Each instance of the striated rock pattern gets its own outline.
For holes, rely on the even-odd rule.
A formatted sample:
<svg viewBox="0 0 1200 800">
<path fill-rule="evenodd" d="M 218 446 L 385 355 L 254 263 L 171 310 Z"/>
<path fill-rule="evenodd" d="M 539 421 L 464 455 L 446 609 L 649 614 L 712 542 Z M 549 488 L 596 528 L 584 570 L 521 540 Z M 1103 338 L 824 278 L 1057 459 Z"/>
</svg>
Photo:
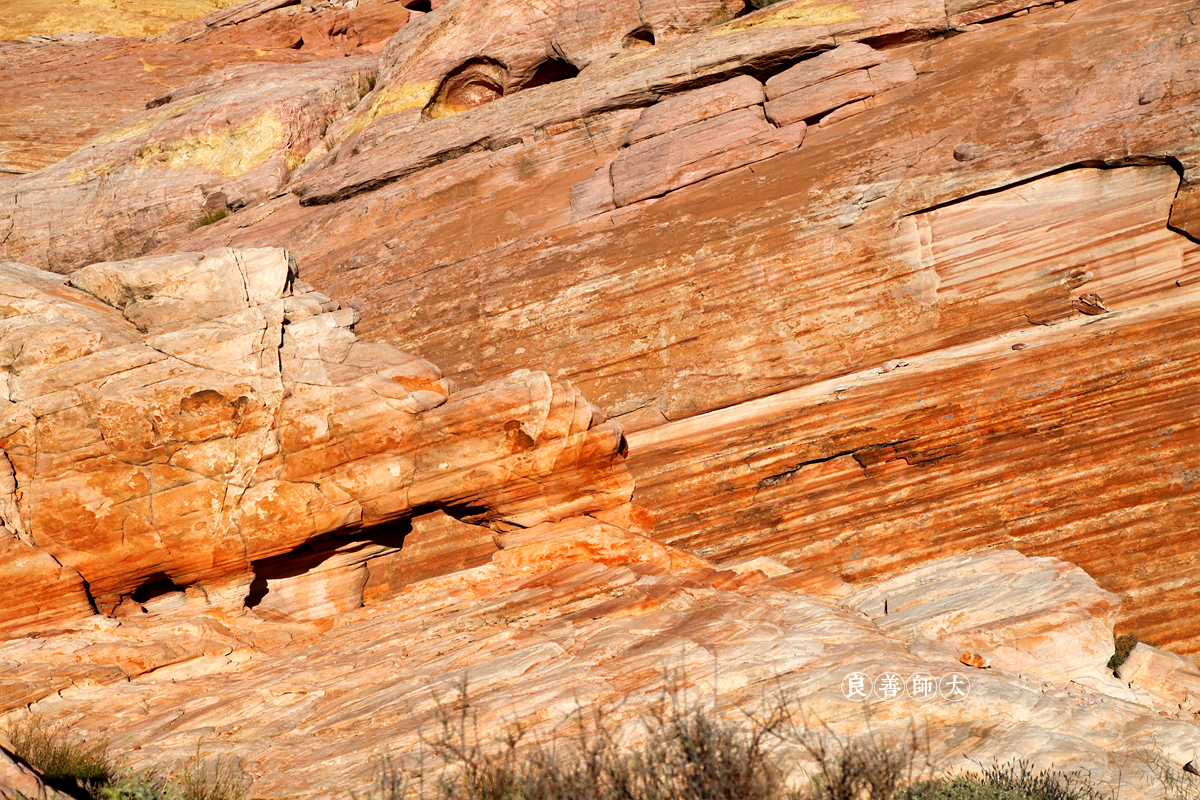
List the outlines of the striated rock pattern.
<svg viewBox="0 0 1200 800">
<path fill-rule="evenodd" d="M 630 434 L 631 467 L 637 479 L 636 502 L 658 512 L 657 536 L 711 558 L 758 553 L 797 565 L 833 569 L 852 580 L 879 575 L 956 551 L 1013 543 L 1029 554 L 1054 555 L 1080 565 L 1107 590 L 1122 593 L 1126 623 L 1150 641 L 1168 642 L 1188 653 L 1200 647 L 1195 620 L 1200 601 L 1194 576 L 1200 565 L 1189 539 L 1200 487 L 1189 471 L 1200 453 L 1191 388 L 1200 377 L 1200 355 L 1190 331 L 1200 312 L 1194 285 L 1174 299 L 1096 318 L 1077 314 L 1074 320 L 967 344 Z M 698 510 L 691 497 L 707 498 Z"/>
<path fill-rule="evenodd" d="M 676 672 L 688 700 L 736 718 L 740 707 L 753 708 L 783 690 L 809 722 L 824 721 L 839 733 L 860 732 L 867 717 L 878 735 L 903 735 L 912 723 L 927 725 L 935 758 L 949 769 L 1019 754 L 1036 764 L 1086 768 L 1100 786 L 1121 784 L 1122 797 L 1153 797 L 1160 789 L 1134 755 L 1154 743 L 1176 768 L 1200 755 L 1200 725 L 1178 708 L 1170 715 L 1117 695 L 1129 690 L 1111 676 L 1097 688 L 1017 674 L 1001 653 L 1019 651 L 1024 664 L 1081 674 L 1096 666 L 1090 648 L 1101 631 L 1111 645 L 1111 609 L 1095 604 L 1106 596 L 1080 571 L 1053 559 L 1028 559 L 1006 550 L 927 565 L 943 582 L 960 581 L 955 609 L 978 630 L 997 634 L 996 662 L 983 669 L 966 666 L 959 660 L 963 629 L 935 622 L 945 591 L 930 596 L 923 611 L 903 600 L 906 627 L 838 605 L 838 587 L 815 592 L 813 576 L 777 570 L 723 571 L 695 557 L 587 516 L 497 535 L 498 550 L 478 567 L 410 584 L 400 596 L 339 616 L 323 635 L 311 623 L 262 621 L 252 612 L 201 611 L 187 605 L 117 620 L 98 617 L 61 636 L 0 644 L 0 709 L 31 708 L 85 735 L 103 731 L 118 741 L 138 742 L 134 764 L 172 765 L 194 756 L 197 745 L 242 767 L 260 797 L 332 797 L 366 789 L 383 752 L 415 767 L 419 732 L 435 729 L 438 701 L 457 709 L 456 687 L 466 680 L 472 717 L 486 742 L 518 722 L 531 735 L 567 734 L 576 709 L 608 708 L 609 723 L 636 737 L 638 715 L 659 697 L 664 667 Z M 847 700 L 842 681 L 853 671 L 874 677 L 955 674 L 971 684 L 965 698 L 920 700 L 907 696 Z M 1072 608 L 1081 624 L 1063 628 L 1047 643 L 1023 639 L 1037 628 L 1027 611 Z M 961 588 L 971 584 L 1012 587 L 1005 595 Z M 849 595 L 869 606 L 874 587 Z M 895 580 L 922 581 L 918 573 Z M 920 633 L 911 625 L 924 614 Z"/>
<path fill-rule="evenodd" d="M 288 185 L 290 192 L 190 236 L 188 247 L 282 243 L 303 255 L 306 280 L 363 308 L 362 335 L 419 353 L 465 384 L 493 379 L 531 359 L 552 364 L 628 426 L 639 502 L 662 520 L 655 535 L 718 560 L 768 555 L 857 578 L 880 575 L 978 545 L 1013 544 L 1025 552 L 1076 561 L 1124 601 L 1120 625 L 1177 652 L 1200 653 L 1194 546 L 1196 438 L 1186 329 L 1200 267 L 1200 232 L 1193 220 L 1200 85 L 1197 16 L 1184 0 L 1146 7 L 1121 0 L 1080 0 L 1062 5 L 950 4 L 895 3 L 824 6 L 789 1 L 709 27 L 677 27 L 654 45 L 570 60 L 580 73 L 547 86 L 502 83 L 489 58 L 513 70 L 517 45 L 476 46 L 453 2 L 407 27 L 382 53 L 378 84 Z M 863 402 L 811 405 L 869 374 L 874 388 Z M 686 421 L 708 411 L 757 422 L 755 436 L 707 417 L 685 435 Z M 442 90 L 474 98 L 438 105 Z M 1130 542 L 1136 542 L 1138 569 L 1129 569 Z M 496 11 L 493 29 L 515 25 Z"/>
<path fill-rule="evenodd" d="M 1020 755 L 1147 799 L 1162 790 L 1137 760 L 1157 746 L 1172 767 L 1200 763 L 1197 514 L 1200 246 L 1200 17 L 1191 1 L 785 0 L 755 11 L 741 0 L 432 0 L 250 0 L 174 13 L 141 42 L 75 33 L 0 44 L 0 87 L 10 87 L 0 138 L 0 360 L 0 714 L 41 713 L 78 731 L 136 743 L 135 764 L 172 767 L 204 747 L 242 767 L 260 797 L 331 796 L 365 788 L 383 751 L 407 758 L 462 679 L 486 738 L 515 722 L 549 736 L 578 709 L 608 708 L 629 737 L 676 665 L 686 690 L 724 715 L 782 689 L 807 717 L 844 732 L 928 726 L 936 760 L 947 769 Z M 1116 677 L 1107 668 L 1115 624 L 1163 647 L 1138 646 Z M 60 107 L 44 112 L 33 72 L 75 76 Z M 939 698 L 887 693 L 887 677 L 931 676 Z M 41 790 L 0 745 L 0 782 Z M 846 695 L 851 672 L 868 677 L 865 698 Z M 966 697 L 947 694 L 940 677 L 970 680 Z"/>
<path fill-rule="evenodd" d="M 1 501 L 7 540 L 0 627 L 5 633 L 58 623 L 88 608 L 79 575 L 98 608 L 107 612 L 160 586 L 201 587 L 213 601 L 225 590 L 239 606 L 256 575 L 283 614 L 293 605 L 309 617 L 331 616 L 361 605 L 368 558 L 397 548 L 404 531 L 390 531 L 395 542 L 340 543 L 343 570 L 331 586 L 297 589 L 294 582 L 269 583 L 298 567 L 269 561 L 331 533 L 383 535 L 378 526 L 438 506 L 475 519 L 524 526 L 617 506 L 628 500 L 633 484 L 622 462 L 622 430 L 569 385 L 529 371 L 457 393 L 434 366 L 389 346 L 359 342 L 351 331 L 358 315 L 294 280 L 295 264 L 284 250 L 266 249 L 163 256 L 92 265 L 66 278 L 15 264 L 0 265 L 0 287 L 6 306 L 0 342 L 6 379 L 2 431 L 8 485 Z M 325 599 L 298 603 L 284 596 L 298 591 Z"/>
</svg>

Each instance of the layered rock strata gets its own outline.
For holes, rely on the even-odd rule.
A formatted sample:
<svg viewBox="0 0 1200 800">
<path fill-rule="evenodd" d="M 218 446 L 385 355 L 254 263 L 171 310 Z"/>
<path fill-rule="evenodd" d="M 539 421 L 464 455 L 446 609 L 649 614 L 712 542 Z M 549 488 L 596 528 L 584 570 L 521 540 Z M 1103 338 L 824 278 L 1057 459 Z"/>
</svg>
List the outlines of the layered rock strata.
<svg viewBox="0 0 1200 800">
<path fill-rule="evenodd" d="M 478 566 L 409 584 L 399 596 L 341 615 L 323 635 L 316 625 L 182 605 L 117 620 L 96 617 L 59 636 L 0 643 L 0 710 L 31 709 L 80 733 L 137 743 L 132 762 L 169 768 L 202 753 L 238 765 L 253 782 L 254 796 L 324 798 L 368 789 L 383 753 L 416 770 L 422 734 L 437 730 L 439 709 L 459 708 L 458 688 L 466 682 L 471 723 L 485 744 L 519 723 L 529 737 L 570 736 L 575 713 L 607 708 L 606 724 L 631 743 L 642 732 L 638 719 L 661 695 L 665 670 L 677 676 L 684 701 L 736 719 L 784 692 L 800 718 L 844 734 L 860 734 L 867 720 L 877 737 L 903 737 L 915 723 L 928 731 L 934 762 L 949 770 L 1021 756 L 1039 766 L 1087 769 L 1096 785 L 1121 787 L 1122 797 L 1157 797 L 1161 791 L 1141 757 L 1156 746 L 1174 771 L 1200 755 L 1200 731 L 1191 714 L 1177 709 L 1168 715 L 1128 698 L 1129 689 L 1111 676 L 1085 683 L 1103 669 L 1116 599 L 1068 563 L 1000 551 L 939 561 L 879 587 L 859 588 L 760 561 L 759 568 L 723 571 L 703 560 L 588 516 L 497 534 L 492 556 Z M 913 675 L 958 676 L 965 694 L 917 699 L 904 689 Z M 851 673 L 867 675 L 866 700 L 844 694 Z M 973 667 L 961 662 L 966 640 L 991 662 Z M 897 602 L 897 618 L 877 607 L 881 590 Z M 882 681 L 891 673 L 902 683 L 894 696 Z M 926 595 L 917 590 L 932 575 L 939 580 Z M 437 761 L 426 752 L 425 768 L 436 771 Z"/>
<path fill-rule="evenodd" d="M 736 468 L 717 455 L 728 442 L 640 449 L 665 430 L 632 441 L 641 502 L 665 520 L 657 535 L 723 560 L 774 553 L 794 564 L 804 558 L 856 578 L 911 566 L 894 552 L 902 543 L 921 560 L 985 543 L 1012 542 L 1028 553 L 1076 560 L 1125 601 L 1121 624 L 1180 652 L 1196 653 L 1196 565 L 1186 533 L 1192 528 L 1194 427 L 1187 398 L 1186 338 L 1164 309 L 1188 317 L 1200 271 L 1200 232 L 1194 224 L 1199 23 L 1184 1 L 1146 8 L 1118 0 L 1081 0 L 1060 6 L 960 5 L 889 4 L 822 6 L 785 2 L 707 29 L 682 30 L 648 48 L 587 60 L 578 76 L 546 86 L 491 93 L 488 102 L 449 117 L 432 115 L 433 99 L 457 64 L 493 54 L 439 37 L 469 24 L 449 3 L 388 45 L 374 92 L 280 198 L 193 235 L 203 246 L 281 242 L 303 254 L 307 280 L 364 308 L 363 335 L 418 351 L 464 382 L 489 380 L 537 354 L 634 429 L 649 429 L 722 409 L 739 419 L 759 413 L 752 401 L 808 386 L 831 392 L 853 376 L 878 372 L 876 400 L 825 416 L 815 437 L 811 417 L 782 400 Z M 913 465 L 912 481 L 891 473 L 833 482 L 819 497 L 775 477 L 810 462 L 832 471 L 866 451 L 912 440 L 934 449 L 881 463 Z M 928 425 L 886 415 L 892 397 L 916 398 L 922 390 L 930 397 Z M 985 362 L 1011 377 L 1018 399 L 998 385 L 973 400 Z M 735 515 L 711 526 L 689 513 L 714 496 Z M 833 525 L 791 523 L 807 507 L 847 509 Z M 916 375 L 911 366 L 927 356 L 960 368 Z M 1038 341 L 1001 362 L 977 355 Z M 966 416 L 933 414 L 938 401 L 972 409 Z M 1139 570 L 1128 569 L 1129 542 L 1137 542 Z M 827 536 L 841 543 L 826 559 Z M 724 481 L 725 462 L 741 477 Z"/>
<path fill-rule="evenodd" d="M 326 616 L 361 606 L 367 559 L 399 549 L 406 530 L 380 527 L 437 508 L 499 525 L 524 526 L 619 506 L 628 500 L 633 485 L 624 464 L 621 425 L 610 421 L 569 385 L 532 371 L 459 392 L 431 364 L 389 346 L 358 341 L 351 330 L 358 316 L 294 279 L 295 261 L 280 249 L 153 257 L 92 265 L 66 278 L 13 263 L 0 265 L 0 284 L 7 310 L 0 333 L 4 372 L 3 463 L 4 580 L 2 629 L 6 634 L 60 624 L 88 609 L 88 598 L 106 612 L 166 589 L 189 587 L 218 603 L 223 591 L 240 606 L 253 579 L 297 577 L 297 565 L 272 560 L 334 534 L 359 536 L 321 546 L 341 550 L 341 577 L 334 584 L 305 589 L 311 602 L 300 603 L 308 616 Z"/>
<path fill-rule="evenodd" d="M 790 564 L 833 569 L 852 580 L 883 574 L 955 551 L 1014 543 L 1029 554 L 1054 555 L 1077 563 L 1125 600 L 1124 619 L 1145 638 L 1193 652 L 1200 646 L 1195 620 L 1200 596 L 1191 578 L 1200 567 L 1189 538 L 1200 488 L 1190 466 L 1200 454 L 1191 389 L 1200 378 L 1200 356 L 1191 329 L 1200 319 L 1200 304 L 1193 285 L 1173 299 L 1096 317 L 1078 315 L 1072 320 L 950 348 L 631 434 L 631 467 L 637 479 L 636 502 L 658 511 L 657 536 L 711 558 L 766 554 Z M 702 511 L 689 501 L 698 495 L 708 499 Z"/>
</svg>

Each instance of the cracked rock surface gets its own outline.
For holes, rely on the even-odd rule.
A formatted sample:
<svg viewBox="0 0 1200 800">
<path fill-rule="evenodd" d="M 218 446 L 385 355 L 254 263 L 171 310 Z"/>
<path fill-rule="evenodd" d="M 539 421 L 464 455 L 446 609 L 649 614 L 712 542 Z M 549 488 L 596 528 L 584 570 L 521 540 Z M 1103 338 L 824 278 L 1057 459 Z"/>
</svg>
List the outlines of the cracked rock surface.
<svg viewBox="0 0 1200 800">
<path fill-rule="evenodd" d="M 692 696 L 730 716 L 781 689 L 835 731 L 901 734 L 918 720 L 946 770 L 1024 756 L 1039 766 L 1081 770 L 1133 800 L 1162 796 L 1145 763 L 1158 751 L 1173 768 L 1199 763 L 1200 470 L 1200 14 L 1193 0 L 782 0 L 757 10 L 741 0 L 112 0 L 114 25 L 137 7 L 163 12 L 141 39 L 24 27 L 0 43 L 0 651 L 0 717 L 36 712 L 88 736 L 105 733 L 140 766 L 176 767 L 203 745 L 252 777 L 255 798 L 364 796 L 382 750 L 408 757 L 463 678 L 486 739 L 515 722 L 548 737 L 579 707 L 610 709 L 628 736 L 675 666 Z M 879 696 L 874 678 L 967 679 L 966 697 Z M 0 794 L 41 792 L 0 741 Z M 1106 667 L 1116 629 L 1144 639 L 1116 675 Z M 867 675 L 868 695 L 847 698 L 845 680 Z"/>
<path fill-rule="evenodd" d="M 499 534 L 493 556 L 476 566 L 411 583 L 398 595 L 339 616 L 327 624 L 264 620 L 255 612 L 204 608 L 188 602 L 130 617 L 85 619 L 60 636 L 0 643 L 0 712 L 25 705 L 86 735 L 104 731 L 117 742 L 136 742 L 135 764 L 173 765 L 187 760 L 202 740 L 207 754 L 228 758 L 254 780 L 255 797 L 337 797 L 369 787 L 380 752 L 416 759 L 420 732 L 437 729 L 437 703 L 457 707 L 456 687 L 466 680 L 471 711 L 486 741 L 520 723 L 529 736 L 569 735 L 571 714 L 578 708 L 608 708 L 608 725 L 632 742 L 642 730 L 637 718 L 660 696 L 664 667 L 675 671 L 688 699 L 733 719 L 783 691 L 812 724 L 821 719 L 844 736 L 869 724 L 879 736 L 903 736 L 913 723 L 928 731 L 934 759 L 947 770 L 1020 755 L 1036 765 L 1086 769 L 1098 786 L 1120 785 L 1123 798 L 1156 798 L 1162 790 L 1141 760 L 1156 746 L 1176 769 L 1200 754 L 1200 728 L 1189 711 L 1165 711 L 1111 676 L 1095 680 L 1097 639 L 1110 646 L 1114 598 L 1070 564 L 1001 550 L 943 560 L 875 587 L 850 588 L 830 576 L 763 563 L 729 570 L 587 515 Z M 964 698 L 845 697 L 842 682 L 855 671 L 870 676 L 957 675 L 971 686 Z M 966 667 L 960 659 L 965 635 L 993 661 L 985 668 Z M 896 624 L 874 607 L 882 591 L 899 602 Z M 1070 608 L 1080 624 L 1061 626 L 1049 611 Z M 950 594 L 959 623 L 938 623 Z M 927 595 L 915 591 L 933 575 L 942 583 Z M 986 586 L 1010 587 L 998 596 Z M 978 647 L 985 636 L 995 649 Z"/>
<path fill-rule="evenodd" d="M 473 518 L 523 527 L 627 502 L 633 485 L 621 458 L 622 430 L 569 385 L 529 370 L 458 393 L 433 365 L 388 345 L 360 342 L 351 331 L 358 315 L 294 279 L 295 261 L 279 248 L 149 257 L 91 265 L 66 278 L 17 264 L 0 265 L 0 288 L 7 310 L 0 329 L 4 374 L 3 444 L 9 476 L 3 500 L 6 558 L 2 626 L 9 631 L 51 626 L 86 607 L 80 577 L 98 608 L 107 612 L 148 582 L 163 581 L 243 598 L 256 562 L 286 553 L 329 533 L 369 530 L 427 507 L 458 508 Z M 32 574 L 42 576 L 36 592 L 23 591 Z M 31 593 L 50 607 L 29 609 Z"/>
</svg>

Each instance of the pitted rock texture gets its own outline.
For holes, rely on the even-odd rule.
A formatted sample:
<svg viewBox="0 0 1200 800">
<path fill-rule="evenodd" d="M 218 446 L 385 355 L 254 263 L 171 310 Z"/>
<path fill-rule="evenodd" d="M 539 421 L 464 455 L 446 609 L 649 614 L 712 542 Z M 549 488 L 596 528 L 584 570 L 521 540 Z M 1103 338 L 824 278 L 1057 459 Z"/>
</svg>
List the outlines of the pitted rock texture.
<svg viewBox="0 0 1200 800">
<path fill-rule="evenodd" d="M 523 526 L 618 506 L 629 499 L 633 484 L 622 462 L 623 431 L 569 385 L 530 371 L 457 393 L 434 366 L 387 345 L 359 342 L 351 331 L 358 315 L 294 280 L 295 262 L 281 249 L 161 256 L 92 265 L 67 278 L 15 264 L 0 265 L 6 311 L 1 331 L 4 375 L 3 449 L 11 468 L 0 504 L 7 533 L 0 629 L 8 632 L 59 623 L 87 607 L 79 575 L 99 608 L 110 611 L 148 584 L 242 586 L 241 598 L 262 564 L 331 533 L 370 535 L 382 525 L 433 508 L 457 509 L 474 519 Z M 389 548 L 358 543 L 349 578 L 315 591 L 324 598 L 302 612 L 309 617 L 337 614 L 361 605 L 366 559 Z M 35 574 L 37 592 L 19 590 Z M 292 590 L 278 584 L 271 601 Z"/>
<path fill-rule="evenodd" d="M 789 694 L 810 723 L 825 722 L 840 734 L 861 733 L 867 718 L 877 736 L 903 735 L 915 721 L 928 732 L 934 757 L 945 770 L 1020 755 L 1036 765 L 1086 769 L 1099 786 L 1121 784 L 1122 797 L 1149 798 L 1162 790 L 1135 755 L 1156 744 L 1175 769 L 1200 755 L 1200 726 L 1183 710 L 1162 717 L 1157 709 L 1115 696 L 1128 689 L 1111 676 L 1096 688 L 1020 676 L 1000 663 L 979 670 L 961 664 L 958 633 L 926 628 L 924 638 L 891 631 L 883 620 L 838 604 L 838 588 L 813 593 L 813 575 L 776 570 L 723 571 L 703 560 L 590 517 L 576 517 L 497 535 L 498 550 L 480 566 L 410 584 L 401 595 L 340 616 L 323 632 L 313 623 L 262 621 L 254 611 L 230 612 L 183 606 L 120 619 L 94 618 L 59 636 L 0 643 L 0 709 L 19 717 L 23 705 L 86 736 L 98 733 L 140 745 L 128 754 L 135 765 L 172 766 L 194 756 L 198 739 L 209 757 L 220 755 L 246 771 L 255 797 L 338 797 L 368 789 L 382 752 L 415 770 L 421 731 L 437 730 L 437 703 L 457 710 L 456 687 L 466 680 L 472 723 L 485 743 L 520 723 L 528 736 L 568 735 L 573 711 L 608 708 L 607 723 L 632 741 L 640 729 L 637 719 L 660 695 L 664 669 L 674 670 L 687 700 L 733 718 L 781 691 Z M 1097 630 L 1112 638 L 1095 584 L 1068 564 L 1000 551 L 951 559 L 939 567 L 940 579 L 1013 587 L 1005 594 L 963 591 L 955 608 L 998 631 L 1021 631 L 1026 611 L 1067 605 L 1092 624 L 1061 630 L 1056 653 L 1035 645 L 1023 652 L 1033 665 L 1045 661 L 1078 673 L 1094 665 L 1088 651 Z M 846 699 L 842 680 L 850 673 L 957 675 L 970 681 L 970 692 L 961 700 L 878 699 Z"/>
</svg>

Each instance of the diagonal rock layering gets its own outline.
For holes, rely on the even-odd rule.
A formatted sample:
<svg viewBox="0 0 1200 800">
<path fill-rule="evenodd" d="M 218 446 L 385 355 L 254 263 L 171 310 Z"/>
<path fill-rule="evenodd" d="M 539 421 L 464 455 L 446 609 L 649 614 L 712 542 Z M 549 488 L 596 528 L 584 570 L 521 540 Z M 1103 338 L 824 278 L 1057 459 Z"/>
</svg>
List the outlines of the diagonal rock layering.
<svg viewBox="0 0 1200 800">
<path fill-rule="evenodd" d="M 1195 576 L 1193 433 L 1188 374 L 1164 384 L 1152 366 L 1132 371 L 1108 356 L 1125 334 L 1072 344 L 1075 395 L 1058 378 L 1061 361 L 1044 357 L 1090 313 L 1127 312 L 1160 300 L 1190 311 L 1200 255 L 1190 218 L 1198 112 L 1197 22 L 1187 2 L 1136 6 L 1116 0 L 1085 0 L 990 22 L 957 35 L 921 40 L 942 26 L 916 6 L 876 5 L 842 29 L 795 23 L 812 7 L 791 3 L 588 67 L 575 79 L 514 94 L 455 116 L 421 122 L 383 114 L 291 187 L 303 198 L 281 197 L 192 237 L 204 246 L 282 242 L 303 254 L 307 278 L 364 308 L 363 336 L 397 343 L 445 365 L 459 381 L 486 380 L 539 353 L 635 430 L 724 409 L 734 416 L 756 414 L 750 400 L 879 369 L 877 401 L 828 418 L 828 436 L 812 437 L 800 409 L 773 409 L 731 477 L 719 455 L 730 444 L 717 433 L 703 447 L 642 448 L 652 434 L 634 436 L 630 462 L 639 477 L 639 502 L 660 514 L 659 535 L 723 559 L 773 552 L 789 559 L 820 558 L 828 536 L 841 543 L 822 563 L 852 576 L 881 574 L 914 563 L 894 551 L 902 544 L 923 559 L 982 543 L 1015 542 L 1030 552 L 1077 560 L 1125 600 L 1122 623 L 1152 641 L 1195 653 Z M 982 344 L 1009 333 L 1047 338 L 1014 379 L 1028 397 L 1015 407 L 999 386 L 978 403 L 943 461 L 918 462 L 909 478 L 883 473 L 821 489 L 819 499 L 776 477 L 806 462 L 844 465 L 863 427 L 879 433 L 861 446 L 880 448 L 909 439 L 909 421 L 879 418 L 893 392 L 906 397 L 914 357 L 947 351 L 965 359 L 962 370 L 912 378 L 933 407 L 970 395 L 963 381 Z M 810 119 L 800 147 L 760 158 L 732 141 L 757 135 L 744 109 L 792 96 L 834 107 Z M 655 139 L 669 166 L 705 162 L 695 124 L 721 131 L 715 174 L 691 179 L 618 167 Z M 853 93 L 882 64 L 911 64 L 915 80 L 859 100 Z M 1187 345 L 1187 334 L 1164 316 L 1165 337 L 1139 333 L 1137 358 L 1156 359 Z M 660 197 L 617 208 L 614 178 L 659 183 Z M 1067 451 L 1038 425 L 1067 425 L 1080 401 L 1095 409 Z M 732 514 L 696 537 L 683 516 L 711 501 Z M 959 27 L 1018 10 L 1003 4 L 950 10 Z M 1135 403 L 1146 396 L 1154 417 L 1109 416 L 1109 401 Z M 814 526 L 795 523 L 813 503 L 846 510 Z M 1098 359 L 1115 388 L 1085 378 L 1086 361 Z M 1127 569 L 1127 549 L 1136 541 L 1140 569 Z M 1155 447 L 1159 430 L 1171 430 L 1172 447 Z M 980 419 L 1004 426 L 994 440 Z"/>
<path fill-rule="evenodd" d="M 142 763 L 181 761 L 201 738 L 238 760 L 267 795 L 364 784 L 380 746 L 412 747 L 412 710 L 430 722 L 429 683 L 470 676 L 489 732 L 517 717 L 544 730 L 571 709 L 581 683 L 585 702 L 650 697 L 669 658 L 703 677 L 717 651 L 719 702 L 727 709 L 783 682 L 821 716 L 853 729 L 836 689 L 847 670 L 963 670 L 984 693 L 958 707 L 879 706 L 889 732 L 915 713 L 931 721 L 939 757 L 1032 755 L 1042 765 L 1087 767 L 1101 781 L 1156 740 L 1176 767 L 1196 757 L 1190 661 L 1141 645 L 1119 683 L 1105 669 L 1113 619 L 1183 653 L 1196 649 L 1193 345 L 1197 263 L 1197 18 L 1189 4 L 1081 0 L 1055 8 L 1020 2 L 783 3 L 727 21 L 739 2 L 542 3 L 450 1 L 412 19 L 379 57 L 285 67 L 242 66 L 144 96 L 148 109 L 61 164 L 0 185 L 0 254 L 69 273 L 96 260 L 224 246 L 286 245 L 301 254 L 306 277 L 364 312 L 364 335 L 418 352 L 480 390 L 400 393 L 385 378 L 398 365 L 437 385 L 420 361 L 347 336 L 352 316 L 304 287 L 248 301 L 256 281 L 221 255 L 85 268 L 72 279 L 88 299 L 50 275 L 9 267 L 68 319 L 11 337 L 13 384 L 23 391 L 155 347 L 173 377 L 139 384 L 149 365 L 73 385 L 88 425 L 38 395 L 23 451 L 0 466 L 6 537 L 0 579 L 53 589 L 5 593 L 19 633 L 70 625 L 70 633 L 0 644 L 0 700 L 149 744 Z M 372 52 L 368 39 L 351 42 L 345 10 L 256 0 L 136 45 L 143 58 L 172 42 Z M 549 419 L 610 426 L 565 387 L 543 375 L 506 376 L 529 362 L 553 363 L 632 426 L 628 462 L 661 542 L 692 546 L 729 570 L 622 530 L 650 517 L 623 503 L 631 488 L 614 428 L 592 455 L 547 458 Z M 282 124 L 270 174 L 221 169 L 221 159 L 148 160 L 146 152 L 209 154 L 268 107 Z M 495 469 L 469 469 L 410 497 L 391 481 L 479 457 Z M 394 404 L 435 401 L 398 447 Z M 97 521 L 77 518 L 79 486 L 112 498 Z M 212 394 L 253 403 L 225 417 Z M 546 420 L 528 459 L 511 452 Z M 308 59 L 278 50 L 247 61 Z M 553 461 L 550 480 L 522 480 Z M 187 232 L 223 209 L 231 218 Z M 26 491 L 61 480 L 67 492 Z"/>
<path fill-rule="evenodd" d="M 621 458 L 622 430 L 569 386 L 528 370 L 477 388 L 455 392 L 434 366 L 386 345 L 358 342 L 350 330 L 358 315 L 293 280 L 296 265 L 284 250 L 263 249 L 156 257 L 92 265 L 66 278 L 16 264 L 0 265 L 3 296 L 4 410 L 3 424 L 5 549 L 3 630 L 7 633 L 57 625 L 89 608 L 82 580 L 96 605 L 106 612 L 147 584 L 199 585 L 216 603 L 222 586 L 239 605 L 259 565 L 328 534 L 361 532 L 433 507 L 456 508 L 473 518 L 524 526 L 621 505 L 633 489 Z M 319 593 L 347 595 L 334 603 L 336 611 L 361 605 L 365 561 L 393 547 L 374 546 L 341 566 L 353 574 Z"/>
<path fill-rule="evenodd" d="M 567 735 L 574 710 L 608 707 L 608 725 L 632 741 L 639 733 L 638 717 L 658 696 L 665 668 L 677 671 L 687 700 L 732 716 L 784 691 L 811 724 L 820 719 L 842 734 L 859 732 L 867 718 L 878 736 L 902 736 L 914 722 L 928 730 L 933 758 L 947 769 L 1021 755 L 1039 766 L 1084 767 L 1099 786 L 1121 784 L 1122 797 L 1152 797 L 1159 790 L 1141 758 L 1155 746 L 1175 769 L 1200 754 L 1200 730 L 1187 713 L 1140 705 L 1134 692 L 1100 669 L 1109 654 L 1092 647 L 1101 638 L 1111 647 L 1110 621 L 1118 601 L 1070 564 L 1003 551 L 931 562 L 921 572 L 857 592 L 828 575 L 782 569 L 722 571 L 693 556 L 584 516 L 501 534 L 497 553 L 478 567 L 410 584 L 399 597 L 341 615 L 324 635 L 305 623 L 263 622 L 250 613 L 182 607 L 119 620 L 96 618 L 77 625 L 68 635 L 0 643 L 0 711 L 32 702 L 32 710 L 86 735 L 104 731 L 117 742 L 137 742 L 134 764 L 168 766 L 194 757 L 198 741 L 254 779 L 254 796 L 323 798 L 367 788 L 382 752 L 414 767 L 420 732 L 437 729 L 437 702 L 456 704 L 455 686 L 466 680 L 474 723 L 485 738 L 521 723 L 529 736 Z M 873 697 L 867 706 L 843 696 L 843 679 L 850 673 L 956 674 L 971 681 L 967 697 L 956 701 Z M 853 611 L 873 606 L 883 590 L 897 598 L 901 620 Z M 962 665 L 960 655 L 965 636 L 991 661 L 985 670 Z M 934 597 L 913 590 L 932 575 L 940 581 Z M 1079 625 L 1063 626 L 1053 616 L 1073 608 Z M 943 623 L 948 606 L 969 629 Z M 1002 595 L 979 589 L 1006 585 Z"/>
<path fill-rule="evenodd" d="M 1078 316 L 1076 320 L 911 358 L 892 371 L 868 370 L 630 435 L 637 502 L 659 511 L 658 537 L 713 558 L 751 554 L 770 555 L 788 563 L 831 568 L 857 579 L 907 567 L 950 551 L 1017 541 L 1028 554 L 1054 554 L 1079 564 L 1125 598 L 1125 620 L 1148 639 L 1196 650 L 1197 583 L 1185 577 L 1200 569 L 1191 541 L 1200 489 L 1191 468 L 1199 452 L 1193 391 L 1200 362 L 1193 330 L 1200 306 L 1193 287 L 1175 299 L 1096 318 Z M 698 515 L 685 498 L 710 498 Z"/>
</svg>

